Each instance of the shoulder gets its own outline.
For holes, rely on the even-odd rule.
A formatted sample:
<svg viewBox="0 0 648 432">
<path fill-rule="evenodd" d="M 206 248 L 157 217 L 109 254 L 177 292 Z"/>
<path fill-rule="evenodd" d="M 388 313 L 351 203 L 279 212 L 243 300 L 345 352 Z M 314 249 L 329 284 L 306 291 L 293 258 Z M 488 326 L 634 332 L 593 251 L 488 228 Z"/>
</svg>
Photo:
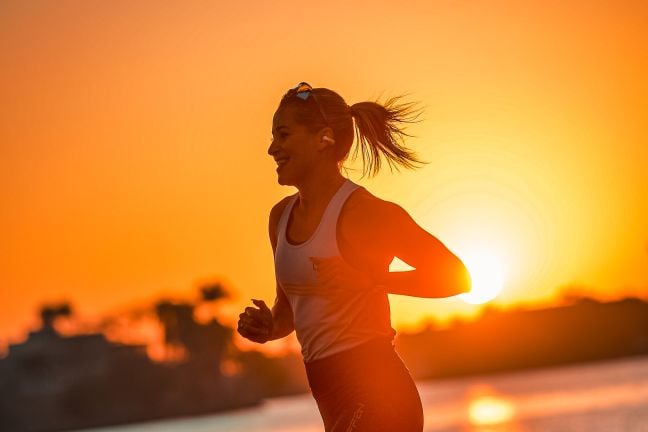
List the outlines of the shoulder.
<svg viewBox="0 0 648 432">
<path fill-rule="evenodd" d="M 342 248 L 346 246 L 359 255 L 367 257 L 373 257 L 382 264 L 388 264 L 396 254 L 397 246 L 395 242 L 407 232 L 409 215 L 401 206 L 393 202 L 378 197 L 362 187 L 355 190 L 349 197 L 340 217 L 339 231 Z"/>
<path fill-rule="evenodd" d="M 285 197 L 275 204 L 270 211 L 268 227 L 270 238 L 273 248 L 277 247 L 276 246 L 277 234 L 277 228 L 279 220 L 285 209 L 290 202 L 294 194 Z"/>
<path fill-rule="evenodd" d="M 346 219 L 369 222 L 378 219 L 390 218 L 406 212 L 401 206 L 393 202 L 382 199 L 373 194 L 365 188 L 360 186 L 350 195 L 344 208 L 344 214 Z"/>
<path fill-rule="evenodd" d="M 293 194 L 283 198 L 278 202 L 274 205 L 270 211 L 270 215 L 269 217 L 271 222 L 275 220 L 275 226 L 278 221 L 283 213 L 284 210 L 291 200 L 295 194 Z"/>
<path fill-rule="evenodd" d="M 379 236 L 386 233 L 390 228 L 395 228 L 401 224 L 404 218 L 409 218 L 407 212 L 399 205 L 393 202 L 377 197 L 373 194 L 363 187 L 359 187 L 350 195 L 343 209 L 340 227 L 345 237 L 362 237 L 366 238 Z"/>
</svg>

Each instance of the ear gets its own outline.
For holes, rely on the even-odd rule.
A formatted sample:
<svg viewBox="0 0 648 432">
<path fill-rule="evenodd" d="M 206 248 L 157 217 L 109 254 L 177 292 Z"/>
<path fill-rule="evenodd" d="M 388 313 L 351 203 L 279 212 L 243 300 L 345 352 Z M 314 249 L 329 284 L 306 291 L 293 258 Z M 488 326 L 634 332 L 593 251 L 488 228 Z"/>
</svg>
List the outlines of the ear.
<svg viewBox="0 0 648 432">
<path fill-rule="evenodd" d="M 326 127 L 321 130 L 319 134 L 320 140 L 318 148 L 322 150 L 330 146 L 334 146 L 335 144 L 334 134 L 332 128 Z"/>
</svg>

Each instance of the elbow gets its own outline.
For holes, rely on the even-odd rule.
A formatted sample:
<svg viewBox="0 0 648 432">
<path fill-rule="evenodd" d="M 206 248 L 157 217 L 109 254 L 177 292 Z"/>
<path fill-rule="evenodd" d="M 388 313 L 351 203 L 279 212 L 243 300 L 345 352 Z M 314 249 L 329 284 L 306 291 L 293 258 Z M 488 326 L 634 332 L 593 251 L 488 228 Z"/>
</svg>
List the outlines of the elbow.
<svg viewBox="0 0 648 432">
<path fill-rule="evenodd" d="M 441 298 L 452 297 L 461 294 L 470 292 L 472 288 L 472 282 L 470 274 L 467 268 L 462 261 L 456 258 L 442 266 L 437 266 L 436 271 L 432 271 L 423 276 L 426 283 L 422 284 L 426 286 L 425 294 L 420 297 L 437 298 Z"/>
<path fill-rule="evenodd" d="M 472 280 L 469 271 L 462 261 L 457 257 L 452 264 L 448 265 L 447 269 L 445 285 L 447 290 L 446 297 L 450 297 L 470 292 L 472 288 Z"/>
<path fill-rule="evenodd" d="M 294 324 L 292 312 L 289 308 L 288 310 L 283 310 L 278 313 L 273 314 L 273 338 L 278 339 L 287 336 L 294 331 Z"/>
<path fill-rule="evenodd" d="M 459 262 L 458 267 L 456 279 L 457 283 L 457 294 L 467 293 L 471 291 L 472 287 L 472 281 L 471 276 L 466 266 L 458 259 Z"/>
<path fill-rule="evenodd" d="M 416 294 L 417 297 L 432 298 L 441 298 L 452 297 L 461 294 L 470 292 L 472 288 L 472 282 L 470 274 L 464 263 L 456 256 L 452 254 L 448 254 L 441 260 L 438 258 L 430 261 L 429 265 L 419 267 L 416 269 L 420 276 L 417 286 L 420 286 L 420 292 Z"/>
</svg>

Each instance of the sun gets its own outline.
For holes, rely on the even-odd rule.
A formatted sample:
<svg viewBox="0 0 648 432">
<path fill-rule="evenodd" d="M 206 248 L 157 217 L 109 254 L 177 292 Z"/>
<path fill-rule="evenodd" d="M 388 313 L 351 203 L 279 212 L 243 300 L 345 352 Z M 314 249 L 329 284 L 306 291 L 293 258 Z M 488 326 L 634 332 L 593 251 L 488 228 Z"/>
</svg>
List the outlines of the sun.
<svg viewBox="0 0 648 432">
<path fill-rule="evenodd" d="M 472 282 L 471 292 L 458 295 L 465 302 L 472 304 L 482 304 L 492 300 L 501 292 L 503 285 L 503 272 L 500 259 L 492 253 L 485 251 L 463 254 L 460 257 L 468 269 Z"/>
</svg>

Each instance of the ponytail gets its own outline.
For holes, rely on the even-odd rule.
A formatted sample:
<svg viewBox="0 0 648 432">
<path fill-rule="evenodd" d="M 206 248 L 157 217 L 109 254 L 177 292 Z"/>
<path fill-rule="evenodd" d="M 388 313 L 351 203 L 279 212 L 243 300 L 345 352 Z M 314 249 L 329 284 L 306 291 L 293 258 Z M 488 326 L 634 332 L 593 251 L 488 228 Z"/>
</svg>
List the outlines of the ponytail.
<svg viewBox="0 0 648 432">
<path fill-rule="evenodd" d="M 416 107 L 416 103 L 399 103 L 401 97 L 394 97 L 381 104 L 374 102 L 362 102 L 354 104 L 350 108 L 351 114 L 355 120 L 355 128 L 356 146 L 352 157 L 354 161 L 359 148 L 362 152 L 363 166 L 363 176 L 370 172 L 370 177 L 375 175 L 379 172 L 381 165 L 381 153 L 387 162 L 392 172 L 394 166 L 398 171 L 398 165 L 410 169 L 417 168 L 416 164 L 426 164 L 427 162 L 421 161 L 418 156 L 404 145 L 404 137 L 412 137 L 403 130 L 405 125 L 418 122 L 422 111 Z"/>
</svg>

